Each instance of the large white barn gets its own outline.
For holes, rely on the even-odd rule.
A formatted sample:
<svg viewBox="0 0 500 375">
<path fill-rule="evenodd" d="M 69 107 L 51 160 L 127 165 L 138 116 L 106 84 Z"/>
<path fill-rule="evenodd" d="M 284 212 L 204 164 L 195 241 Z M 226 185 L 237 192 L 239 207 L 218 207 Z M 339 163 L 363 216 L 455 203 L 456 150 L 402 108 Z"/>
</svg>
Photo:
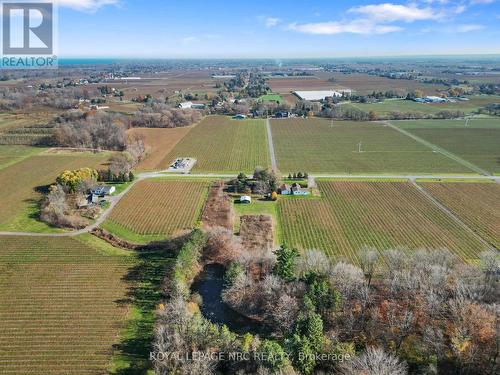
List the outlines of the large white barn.
<svg viewBox="0 0 500 375">
<path fill-rule="evenodd" d="M 323 100 L 328 97 L 340 97 L 342 96 L 342 92 L 333 90 L 321 90 L 319 91 L 294 91 L 293 94 L 296 95 L 299 99 L 309 101 L 319 101 Z"/>
</svg>

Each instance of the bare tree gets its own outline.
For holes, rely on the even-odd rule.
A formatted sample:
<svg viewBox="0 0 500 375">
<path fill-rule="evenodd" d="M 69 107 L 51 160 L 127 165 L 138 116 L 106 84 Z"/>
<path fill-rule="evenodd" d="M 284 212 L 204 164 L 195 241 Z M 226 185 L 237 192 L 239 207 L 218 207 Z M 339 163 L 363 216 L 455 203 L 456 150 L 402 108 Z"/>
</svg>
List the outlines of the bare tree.
<svg viewBox="0 0 500 375">
<path fill-rule="evenodd" d="M 358 258 L 360 266 L 364 273 L 368 281 L 368 286 L 370 286 L 374 275 L 377 270 L 379 258 L 379 254 L 377 250 L 372 248 L 364 247 L 358 252 Z"/>
<path fill-rule="evenodd" d="M 339 373 L 345 375 L 363 375 L 367 374 L 374 375 L 404 375 L 408 373 L 408 371 L 406 363 L 402 362 L 396 357 L 390 354 L 385 353 L 382 349 L 376 348 L 368 348 L 362 355 L 349 362 L 342 364 L 339 370 Z"/>
</svg>

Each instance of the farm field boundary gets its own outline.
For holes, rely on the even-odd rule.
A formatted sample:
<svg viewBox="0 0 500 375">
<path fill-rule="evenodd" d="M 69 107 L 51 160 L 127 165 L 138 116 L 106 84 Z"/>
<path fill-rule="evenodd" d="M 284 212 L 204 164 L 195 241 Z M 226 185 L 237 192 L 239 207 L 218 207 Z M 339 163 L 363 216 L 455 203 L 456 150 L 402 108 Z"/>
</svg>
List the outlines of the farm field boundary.
<svg viewBox="0 0 500 375">
<path fill-rule="evenodd" d="M 478 167 L 475 165 L 446 150 L 413 134 L 392 124 L 390 121 L 385 121 L 386 124 L 395 130 L 434 150 L 464 166 L 482 175 L 488 176 L 492 175 L 484 169 Z"/>
</svg>

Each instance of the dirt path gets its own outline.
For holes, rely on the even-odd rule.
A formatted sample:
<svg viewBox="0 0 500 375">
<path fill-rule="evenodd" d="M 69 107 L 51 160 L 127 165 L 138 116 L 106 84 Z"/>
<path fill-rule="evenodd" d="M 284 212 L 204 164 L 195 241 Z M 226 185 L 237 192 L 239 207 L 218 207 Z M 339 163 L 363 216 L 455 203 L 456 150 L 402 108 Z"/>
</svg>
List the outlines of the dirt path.
<svg viewBox="0 0 500 375">
<path fill-rule="evenodd" d="M 492 175 L 488 172 L 467 161 L 452 153 L 417 136 L 409 132 L 394 125 L 389 121 L 383 121 L 383 123 L 395 130 L 407 136 L 439 153 L 474 171 L 482 175 L 486 176 L 490 176 Z"/>
<path fill-rule="evenodd" d="M 276 158 L 273 140 L 272 130 L 270 122 L 269 118 L 268 120 L 267 118 L 266 123 L 267 131 L 269 147 L 269 150 L 271 161 L 272 170 L 276 172 L 278 171 L 277 163 Z"/>
</svg>

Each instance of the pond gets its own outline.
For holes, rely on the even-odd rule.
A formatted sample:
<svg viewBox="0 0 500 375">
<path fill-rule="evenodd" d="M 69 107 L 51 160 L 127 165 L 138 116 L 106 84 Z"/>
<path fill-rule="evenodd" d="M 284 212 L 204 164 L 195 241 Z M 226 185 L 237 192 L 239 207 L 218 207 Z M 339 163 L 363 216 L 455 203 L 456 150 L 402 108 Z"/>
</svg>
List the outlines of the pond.
<svg viewBox="0 0 500 375">
<path fill-rule="evenodd" d="M 192 292 L 198 293 L 202 298 L 203 302 L 200 309 L 204 317 L 213 323 L 221 325 L 224 324 L 232 331 L 239 334 L 249 333 L 256 334 L 264 333 L 264 325 L 260 322 L 247 317 L 230 308 L 222 299 L 221 295 L 224 288 L 224 276 L 225 270 L 222 265 L 214 264 L 210 264 L 205 266 L 203 270 L 196 278 L 191 288 Z"/>
</svg>

